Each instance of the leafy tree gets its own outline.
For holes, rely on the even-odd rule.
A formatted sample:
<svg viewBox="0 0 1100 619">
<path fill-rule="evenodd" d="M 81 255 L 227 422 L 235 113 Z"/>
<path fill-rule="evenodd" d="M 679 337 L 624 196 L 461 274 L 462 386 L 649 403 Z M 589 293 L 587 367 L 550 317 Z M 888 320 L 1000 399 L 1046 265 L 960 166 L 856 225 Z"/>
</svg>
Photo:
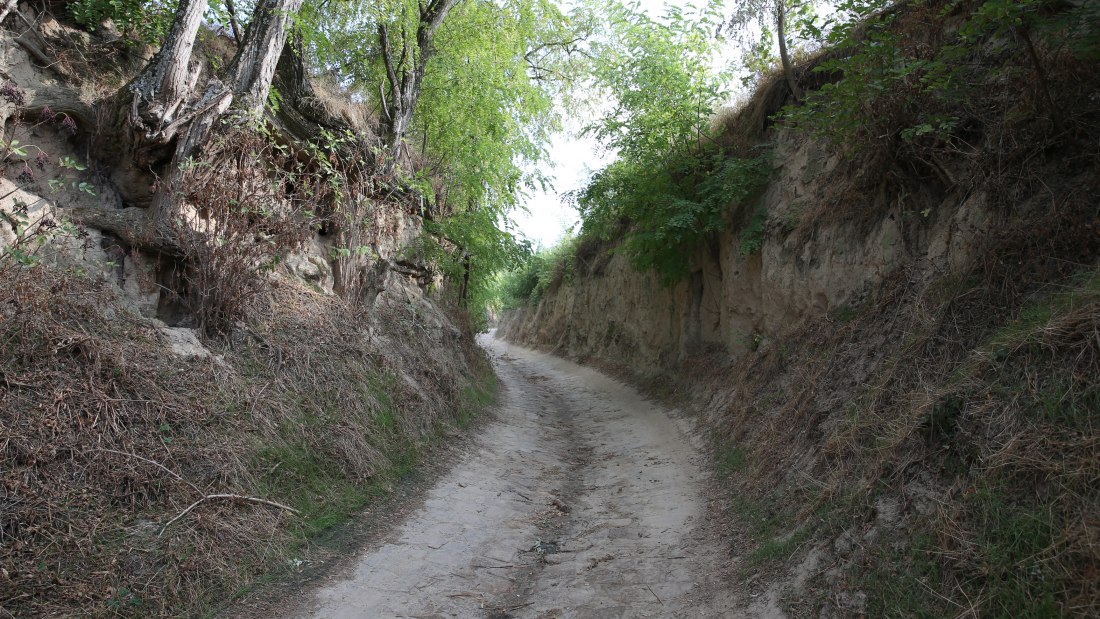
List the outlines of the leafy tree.
<svg viewBox="0 0 1100 619">
<path fill-rule="evenodd" d="M 97 28 L 109 18 L 121 32 L 142 43 L 156 44 L 166 35 L 172 23 L 175 6 L 174 2 L 135 0 L 77 0 L 68 5 L 67 9 L 76 22 L 92 29 Z"/>
<path fill-rule="evenodd" d="M 524 189 L 546 183 L 535 164 L 548 158 L 545 146 L 560 123 L 560 112 L 552 100 L 563 80 L 568 79 L 562 57 L 541 56 L 536 70 L 529 63 L 532 51 L 552 46 L 572 33 L 570 21 L 550 1 L 501 3 L 484 0 L 469 0 L 460 5 L 438 34 L 439 49 L 433 67 L 424 80 L 422 103 L 413 127 L 420 149 L 434 173 L 444 181 L 452 208 L 459 210 L 469 207 L 488 208 L 500 218 L 516 205 Z M 536 71 L 559 70 L 554 76 L 539 75 Z"/>
<path fill-rule="evenodd" d="M 492 292 L 496 305 L 502 310 L 537 304 L 556 278 L 570 279 L 573 273 L 577 248 L 581 239 L 569 232 L 564 238 L 550 248 L 542 248 L 523 257 L 513 269 L 499 273 L 492 282 Z"/>
<path fill-rule="evenodd" d="M 813 70 L 831 77 L 822 87 L 806 96 L 805 107 L 787 110 L 786 118 L 851 151 L 871 147 L 888 150 L 894 156 L 910 151 L 914 142 L 949 144 L 963 128 L 997 125 L 1001 120 L 985 117 L 992 94 L 1026 73 L 1031 73 L 1026 79 L 1038 87 L 1039 101 L 1056 133 L 1062 133 L 1065 121 L 1042 55 L 1043 45 L 1084 59 L 1096 57 L 1097 26 L 1100 16 L 1096 3 L 1060 3 L 1043 0 L 981 0 L 967 3 L 891 2 L 887 0 L 841 0 L 821 32 L 821 41 L 834 52 Z M 944 33 L 935 20 L 918 26 L 904 19 L 930 13 L 941 20 L 950 12 L 959 27 Z"/>
<path fill-rule="evenodd" d="M 611 98 L 610 109 L 586 130 L 617 154 L 617 160 L 593 176 L 587 186 L 569 196 L 583 215 L 582 233 L 607 238 L 624 235 L 620 248 L 628 254 L 636 268 L 656 270 L 668 284 L 689 274 L 692 251 L 725 225 L 725 216 L 729 203 L 751 199 L 771 170 L 765 153 L 743 153 L 738 157 L 719 148 L 708 133 L 712 110 L 727 96 L 728 74 L 712 69 L 721 41 L 714 34 L 723 22 L 720 4 L 712 4 L 694 16 L 671 8 L 662 23 L 649 19 L 634 6 L 612 5 L 611 18 L 607 33 L 593 46 L 594 82 Z"/>
<path fill-rule="evenodd" d="M 413 112 L 398 144 L 391 130 L 385 138 L 389 148 L 399 148 L 405 160 L 422 167 L 416 183 L 436 202 L 432 211 L 434 233 L 448 237 L 455 256 L 444 261 L 448 270 L 469 267 L 470 273 L 454 272 L 471 307 L 482 303 L 477 296 L 495 271 L 508 267 L 512 252 L 500 250 L 510 210 L 517 207 L 524 190 L 546 183 L 536 164 L 547 157 L 545 146 L 559 123 L 560 109 L 552 103 L 561 98 L 580 69 L 580 43 L 587 37 L 591 20 L 579 14 L 565 14 L 551 0 L 464 0 L 454 3 L 433 33 L 428 55 L 422 55 L 414 45 L 402 56 L 402 45 L 418 40 L 410 35 L 419 25 L 420 6 L 397 0 L 387 3 L 338 5 L 333 12 L 308 4 L 303 12 L 304 48 L 315 54 L 318 70 L 334 73 L 338 81 L 363 94 L 387 127 L 397 107 L 393 98 L 394 74 L 402 82 L 400 67 L 414 68 L 414 59 L 423 70 L 414 105 L 402 108 Z M 378 33 L 384 30 L 390 42 L 390 72 Z M 394 170 L 409 177 L 412 171 Z"/>
<path fill-rule="evenodd" d="M 109 18 L 129 24 L 150 23 L 170 9 L 171 19 L 150 30 L 146 40 L 158 39 L 162 48 L 116 103 L 129 130 L 122 137 L 130 154 L 116 166 L 117 176 L 133 187 L 161 186 L 155 195 L 126 194 L 126 202 L 139 207 L 112 212 L 87 208 L 75 215 L 90 225 L 116 232 L 141 247 L 152 241 L 159 249 L 173 250 L 172 227 L 167 225 L 175 198 L 176 170 L 207 140 L 212 128 L 228 118 L 255 121 L 278 117 L 281 130 L 352 158 L 353 177 L 373 172 L 362 163 L 375 158 L 383 162 L 383 180 L 423 194 L 435 207 L 427 211 L 433 232 L 453 254 L 447 266 L 461 265 L 461 297 L 473 301 L 490 273 L 509 264 L 520 246 L 508 233 L 507 212 L 518 204 L 522 191 L 546 181 L 531 164 L 546 157 L 545 146 L 560 117 L 551 100 L 564 93 L 577 70 L 574 61 L 587 31 L 550 1 L 490 0 L 383 0 L 370 2 L 331 0 L 276 0 L 244 4 L 253 14 L 244 20 L 230 1 L 182 0 L 175 4 L 80 0 L 83 22 L 90 24 Z M 320 111 L 309 79 L 323 73 L 376 110 L 383 152 L 369 153 L 372 136 L 353 136 L 348 126 Z M 190 81 L 197 34 L 205 21 L 233 31 L 239 49 L 232 61 L 205 84 Z M 141 181 L 151 173 L 159 176 L 159 183 Z M 270 90 L 278 70 L 279 91 Z M 347 196 L 336 187 L 333 196 Z"/>
<path fill-rule="evenodd" d="M 727 96 L 728 74 L 712 70 L 722 40 L 713 35 L 719 28 L 722 20 L 720 3 L 712 3 L 698 15 L 685 14 L 680 8 L 669 7 L 663 23 L 652 20 L 635 5 L 628 6 L 613 1 L 606 10 L 607 29 L 593 41 L 591 79 L 600 91 L 610 97 L 610 109 L 584 130 L 599 139 L 605 148 L 616 151 L 621 159 L 633 162 L 660 164 L 675 152 L 684 152 L 705 135 L 714 107 Z"/>
<path fill-rule="evenodd" d="M 476 209 L 459 213 L 440 222 L 428 221 L 418 247 L 424 259 L 440 266 L 447 277 L 458 284 L 455 295 L 469 309 L 471 321 L 475 329 L 482 330 L 487 326 L 487 309 L 497 297 L 495 278 L 497 273 L 516 269 L 530 254 L 530 243 L 520 240 L 486 209 Z"/>
<path fill-rule="evenodd" d="M 402 20 L 400 38 L 394 41 L 386 20 L 379 20 L 377 24 L 379 53 L 384 65 L 388 88 L 383 88 L 381 101 L 383 114 L 383 131 L 384 139 L 391 152 L 396 152 L 405 137 L 415 112 L 428 62 L 435 51 L 433 40 L 435 33 L 458 0 L 431 0 L 424 2 L 417 0 L 414 10 L 408 2 L 402 2 L 400 8 Z M 406 15 L 415 15 L 415 27 L 409 27 Z"/>
</svg>

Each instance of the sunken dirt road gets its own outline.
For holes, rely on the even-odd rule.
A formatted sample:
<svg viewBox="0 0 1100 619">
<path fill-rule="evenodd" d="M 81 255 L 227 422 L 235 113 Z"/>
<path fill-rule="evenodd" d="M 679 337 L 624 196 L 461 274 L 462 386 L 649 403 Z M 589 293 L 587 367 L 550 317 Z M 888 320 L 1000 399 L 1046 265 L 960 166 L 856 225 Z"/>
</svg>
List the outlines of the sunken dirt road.
<svg viewBox="0 0 1100 619">
<path fill-rule="evenodd" d="M 302 603 L 282 616 L 290 618 L 531 618 L 620 619 L 650 617 L 718 618 L 738 615 L 725 582 L 729 552 L 707 521 L 707 476 L 704 458 L 693 443 L 688 422 L 643 399 L 637 392 L 591 369 L 483 336 L 482 344 L 490 351 L 502 383 L 500 408 L 453 467 L 429 489 L 422 505 L 356 558 L 345 571 L 305 594 Z"/>
</svg>

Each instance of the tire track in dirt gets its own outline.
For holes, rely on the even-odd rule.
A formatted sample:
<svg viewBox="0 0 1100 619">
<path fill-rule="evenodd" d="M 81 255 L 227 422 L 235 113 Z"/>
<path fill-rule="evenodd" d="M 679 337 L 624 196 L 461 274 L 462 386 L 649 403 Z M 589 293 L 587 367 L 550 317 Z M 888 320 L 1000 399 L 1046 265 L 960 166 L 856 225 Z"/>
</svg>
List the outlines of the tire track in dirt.
<svg viewBox="0 0 1100 619">
<path fill-rule="evenodd" d="M 482 342 L 492 355 L 503 386 L 498 417 L 486 426 L 457 465 L 430 489 L 423 505 L 379 543 L 363 550 L 352 567 L 312 592 L 286 617 L 363 618 L 395 617 L 552 618 L 732 617 L 734 602 L 723 582 L 729 557 L 726 547 L 706 525 L 706 479 L 700 454 L 688 438 L 686 421 L 674 418 L 627 387 L 591 369 L 485 337 Z"/>
</svg>

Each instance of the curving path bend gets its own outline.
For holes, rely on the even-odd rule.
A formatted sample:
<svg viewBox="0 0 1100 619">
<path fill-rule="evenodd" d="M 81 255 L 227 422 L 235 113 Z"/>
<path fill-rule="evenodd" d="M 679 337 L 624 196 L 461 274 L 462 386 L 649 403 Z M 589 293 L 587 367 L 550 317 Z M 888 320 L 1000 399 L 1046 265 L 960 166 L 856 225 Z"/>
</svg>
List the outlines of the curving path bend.
<svg viewBox="0 0 1100 619">
<path fill-rule="evenodd" d="M 690 439 L 690 424 L 644 399 L 635 391 L 594 370 L 483 336 L 503 384 L 497 417 L 485 426 L 462 458 L 429 492 L 422 507 L 394 528 L 379 544 L 363 549 L 350 570 L 309 593 L 303 604 L 287 613 L 286 617 L 339 619 L 414 618 L 564 619 L 711 618 L 736 616 L 733 596 L 723 584 L 729 553 L 707 522 L 707 477 L 702 456 Z"/>
</svg>

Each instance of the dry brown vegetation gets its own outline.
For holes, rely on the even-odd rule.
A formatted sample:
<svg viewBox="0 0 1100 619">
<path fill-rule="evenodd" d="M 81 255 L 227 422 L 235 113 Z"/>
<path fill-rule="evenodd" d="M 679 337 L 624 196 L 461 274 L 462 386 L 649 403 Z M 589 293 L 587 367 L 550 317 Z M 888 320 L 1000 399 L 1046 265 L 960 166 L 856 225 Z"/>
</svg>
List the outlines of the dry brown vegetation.
<svg viewBox="0 0 1100 619">
<path fill-rule="evenodd" d="M 720 451 L 736 462 L 728 473 L 736 496 L 730 517 L 740 530 L 739 550 L 748 569 L 802 557 L 816 545 L 832 563 L 818 570 L 809 590 L 790 593 L 789 604 L 802 616 L 824 607 L 842 615 L 862 610 L 873 616 L 958 615 L 1094 616 L 1100 609 L 1094 576 L 1100 567 L 1098 470 L 1100 384 L 1100 275 L 1084 261 L 1096 253 L 1096 228 L 1078 229 L 1079 216 L 1097 214 L 1085 204 L 1008 231 L 988 248 L 993 259 L 962 276 L 923 281 L 915 271 L 904 270 L 856 308 L 841 308 L 828 318 L 807 323 L 758 353 L 722 368 L 711 390 L 733 375 L 739 378 L 729 400 L 737 403 L 718 417 Z M 1032 234 L 1045 223 L 1061 232 L 1051 238 Z M 867 606 L 845 605 L 857 591 L 868 595 Z M 1039 239 L 1060 238 L 1054 248 Z"/>
<path fill-rule="evenodd" d="M 350 515 L 409 471 L 424 448 L 446 427 L 461 422 L 486 401 L 494 383 L 469 335 L 447 326 L 431 333 L 415 306 L 382 298 L 366 323 L 335 297 L 316 294 L 287 279 L 249 301 L 248 321 L 212 350 L 216 356 L 184 358 L 169 353 L 160 329 L 121 306 L 108 284 L 79 274 L 43 267 L 4 269 L 0 276 L 0 493 L 0 606 L 8 615 L 157 616 L 194 615 L 228 599 L 240 587 L 292 557 L 308 551 L 310 537 Z M 164 526 L 195 501 L 212 494 L 235 494 L 275 502 L 298 510 L 297 515 L 266 503 L 215 499 L 205 501 L 170 526 Z"/>
<path fill-rule="evenodd" d="M 826 316 L 800 324 L 762 350 L 722 366 L 706 388 L 679 386 L 709 400 L 718 392 L 733 405 L 714 411 L 719 458 L 734 490 L 729 517 L 744 570 L 794 568 L 813 551 L 820 562 L 808 583 L 779 592 L 787 609 L 797 615 L 1086 617 L 1100 615 L 1100 519 L 1100 273 L 1100 215 L 1094 197 L 1099 194 L 1096 107 L 1089 103 L 1098 83 L 1087 61 L 1059 48 L 1044 50 L 1043 60 L 1060 110 L 1056 129 L 1030 72 L 1007 61 L 990 83 L 978 76 L 967 99 L 946 103 L 916 86 L 869 103 L 863 135 L 879 139 L 845 142 L 848 156 L 814 209 L 807 210 L 789 233 L 806 240 L 828 222 L 874 222 L 887 205 L 882 196 L 905 195 L 912 207 L 905 243 L 920 257 L 927 227 L 966 203 L 951 197 L 984 192 L 999 214 L 996 223 L 975 235 L 977 258 L 969 270 L 952 276 L 915 258 L 880 286 Z M 774 76 L 740 113 L 724 118 L 731 143 L 745 139 L 777 105 Z M 928 11 L 902 14 L 898 27 L 908 45 L 933 49 L 941 25 Z M 957 132 L 906 140 L 897 132 L 928 111 L 959 114 Z M 714 367 L 714 356 L 693 361 L 699 371 Z"/>
<path fill-rule="evenodd" d="M 221 124 L 165 191 L 180 199 L 162 227 L 128 238 L 122 228 L 139 209 L 110 207 L 87 225 L 104 231 L 93 235 L 65 223 L 65 216 L 88 210 L 75 189 L 62 200 L 46 191 L 46 181 L 86 181 L 86 195 L 108 196 L 120 149 L 114 96 L 130 97 L 122 87 L 145 63 L 144 50 L 99 32 L 93 35 L 63 27 L 47 15 L 11 39 L 38 61 L 35 69 L 9 54 L 14 81 L 5 82 L 8 126 L 68 122 L 43 158 L 79 160 L 82 173 L 51 179 L 52 167 L 40 173 L 41 186 L 15 181 L 45 198 L 0 220 L 18 236 L 0 252 L 0 616 L 196 616 L 208 614 L 262 576 L 285 569 L 289 558 L 308 558 L 312 541 L 394 487 L 435 441 L 488 404 L 496 382 L 469 331 L 467 318 L 427 298 L 415 264 L 399 275 L 377 251 L 393 252 L 419 227 L 420 200 L 400 183 L 379 173 L 369 112 L 332 87 L 316 84 L 269 122 L 247 128 Z M 207 349 L 190 340 L 190 352 L 175 354 L 170 339 L 186 334 L 139 315 L 115 274 L 141 264 L 128 282 L 139 294 L 160 289 L 159 318 L 198 328 Z M 324 294 L 284 272 L 281 261 L 314 240 L 312 258 L 334 267 L 336 294 Z M 224 65 L 234 52 L 223 38 L 206 33 L 198 45 L 202 63 Z M 81 269 L 54 248 L 79 245 L 103 239 L 89 254 L 112 263 Z M 292 128 L 317 131 L 320 125 L 331 130 L 326 142 L 294 139 Z M 301 107 L 318 118 L 289 117 Z M 140 186 L 122 173 L 112 181 Z M 149 200 L 162 181 L 140 194 Z M 22 169 L 33 163 L 9 156 Z"/>
<path fill-rule="evenodd" d="M 734 489 L 729 519 L 737 531 L 735 548 L 746 571 L 797 565 L 812 550 L 825 558 L 807 585 L 780 592 L 787 609 L 798 615 L 943 616 L 1095 616 L 1100 613 L 1100 519 L 1100 274 L 1100 215 L 1093 197 L 1099 194 L 1096 107 L 1088 102 L 1098 83 L 1087 62 L 1058 48 L 1043 55 L 1061 110 L 1055 131 L 1034 81 L 1025 69 L 1002 68 L 993 85 L 976 80 L 972 97 L 950 105 L 915 87 L 875 101 L 865 113 L 873 122 L 859 135 L 890 136 L 870 143 L 846 142 L 849 156 L 815 209 L 808 209 L 790 232 L 806 240 L 829 221 L 875 221 L 885 206 L 882 196 L 906 195 L 914 214 L 905 231 L 914 256 L 921 255 L 925 227 L 953 214 L 951 197 L 985 191 L 1000 216 L 995 227 L 975 235 L 977 259 L 968 272 L 947 276 L 916 259 L 877 289 L 822 318 L 801 324 L 762 350 L 723 366 L 706 388 L 680 386 L 710 399 L 737 377 L 725 400 L 736 403 L 715 412 L 720 459 Z M 731 144 L 748 139 L 781 102 L 775 76 L 740 113 L 723 118 Z M 961 116 L 957 133 L 910 140 L 896 132 L 930 109 Z M 912 46 L 930 46 L 939 25 L 926 11 L 903 15 L 898 27 Z M 699 371 L 714 367 L 714 356 L 692 362 Z"/>
</svg>

